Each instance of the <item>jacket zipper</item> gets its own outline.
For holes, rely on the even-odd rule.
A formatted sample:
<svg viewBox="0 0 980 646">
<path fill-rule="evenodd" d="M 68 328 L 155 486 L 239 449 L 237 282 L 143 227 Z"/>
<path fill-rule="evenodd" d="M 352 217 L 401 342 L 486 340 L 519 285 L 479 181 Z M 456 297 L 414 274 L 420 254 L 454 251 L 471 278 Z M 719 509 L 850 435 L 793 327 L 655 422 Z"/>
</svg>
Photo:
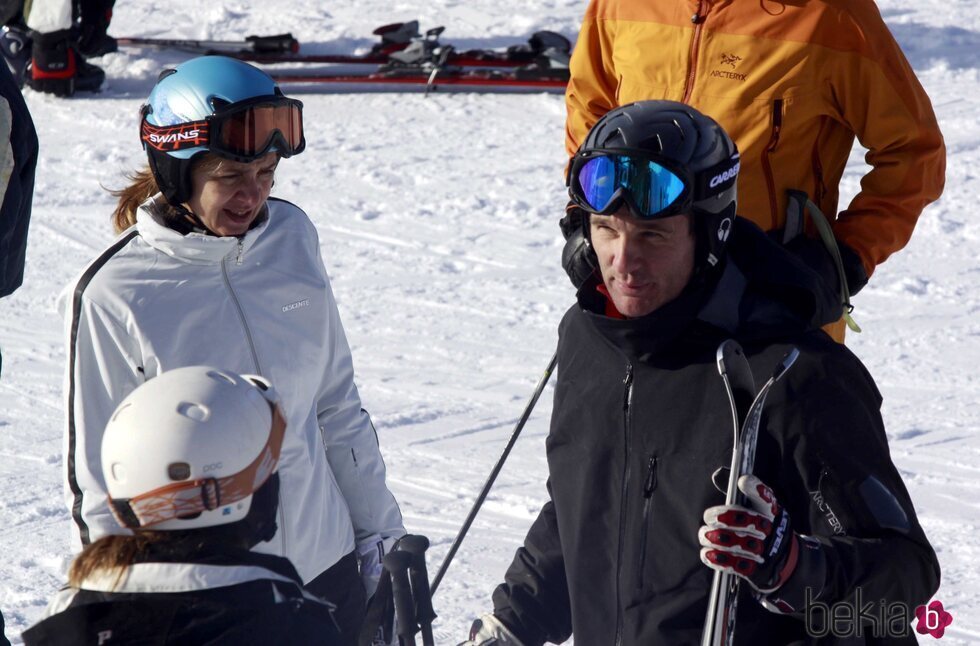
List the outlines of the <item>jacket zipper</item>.
<svg viewBox="0 0 980 646">
<path fill-rule="evenodd" d="M 650 510 L 652 499 L 652 495 L 657 486 L 657 469 L 658 459 L 656 455 L 652 455 L 648 461 L 647 476 L 644 485 L 643 493 L 644 501 L 641 530 L 640 549 L 640 557 L 639 561 L 637 587 L 643 589 L 643 575 L 647 548 L 647 544 Z"/>
<path fill-rule="evenodd" d="M 703 0 L 699 0 L 696 12 L 691 18 L 691 22 L 696 25 L 694 31 L 690 53 L 689 71 L 682 102 L 688 103 L 692 93 L 697 70 L 697 61 L 699 50 L 702 28 L 706 15 L 706 2 Z"/>
<path fill-rule="evenodd" d="M 221 263 L 222 277 L 237 311 L 244 330 L 256 373 L 262 375 L 262 370 L 258 358 L 253 338 L 240 302 L 231 283 L 226 264 L 227 258 L 223 258 Z M 286 554 L 286 527 L 282 494 L 282 488 L 280 488 L 278 513 L 279 523 L 279 529 L 282 539 L 282 552 Z M 236 259 L 236 265 L 241 265 L 243 261 L 243 250 L 244 244 L 243 240 L 239 238 Z"/>
<path fill-rule="evenodd" d="M 823 176 L 823 169 L 819 154 L 819 143 L 826 120 L 822 119 L 820 128 L 815 139 L 812 154 L 812 163 L 815 181 L 813 202 L 822 208 L 822 201 L 827 191 Z"/>
<path fill-rule="evenodd" d="M 778 228 L 777 200 L 774 177 L 770 160 L 770 154 L 775 151 L 778 144 L 782 122 L 782 113 L 783 99 L 777 99 L 773 101 L 771 134 L 770 139 L 762 154 L 762 165 L 767 185 L 771 210 L 771 230 Z"/>
<path fill-rule="evenodd" d="M 627 370 L 624 382 L 625 387 L 623 405 L 624 418 L 625 454 L 625 465 L 622 482 L 621 493 L 621 500 L 617 562 L 616 592 L 617 600 L 617 620 L 615 644 L 618 646 L 622 645 L 622 633 L 624 621 L 624 616 L 620 588 L 625 537 L 625 524 L 628 498 L 628 484 L 630 476 L 631 410 L 633 387 L 633 367 L 631 363 L 627 363 Z"/>
</svg>

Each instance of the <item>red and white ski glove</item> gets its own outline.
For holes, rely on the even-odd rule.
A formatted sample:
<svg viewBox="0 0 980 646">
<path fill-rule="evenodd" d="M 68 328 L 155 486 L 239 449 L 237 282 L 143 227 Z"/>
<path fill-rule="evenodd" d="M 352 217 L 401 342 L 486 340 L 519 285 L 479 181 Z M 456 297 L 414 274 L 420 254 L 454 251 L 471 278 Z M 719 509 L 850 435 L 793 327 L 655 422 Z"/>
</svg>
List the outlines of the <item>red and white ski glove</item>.
<svg viewBox="0 0 980 646">
<path fill-rule="evenodd" d="M 768 594 L 780 588 L 792 575 L 797 567 L 800 551 L 800 537 L 793 532 L 789 514 L 778 503 L 771 489 L 753 475 L 742 475 L 738 481 L 738 488 L 746 497 L 751 508 L 735 505 L 724 505 L 708 508 L 704 513 L 704 523 L 698 534 L 701 547 L 700 558 L 710 568 L 742 577 L 759 593 Z"/>
<path fill-rule="evenodd" d="M 823 592 L 827 569 L 825 550 L 831 549 L 816 539 L 793 531 L 789 514 L 778 502 L 772 490 L 755 476 L 743 474 L 738 481 L 738 488 L 746 497 L 751 508 L 737 505 L 724 505 L 708 508 L 703 515 L 705 524 L 699 531 L 701 560 L 710 568 L 742 577 L 754 588 L 758 600 L 770 611 L 782 614 L 802 613 L 807 598 L 817 600 Z"/>
</svg>

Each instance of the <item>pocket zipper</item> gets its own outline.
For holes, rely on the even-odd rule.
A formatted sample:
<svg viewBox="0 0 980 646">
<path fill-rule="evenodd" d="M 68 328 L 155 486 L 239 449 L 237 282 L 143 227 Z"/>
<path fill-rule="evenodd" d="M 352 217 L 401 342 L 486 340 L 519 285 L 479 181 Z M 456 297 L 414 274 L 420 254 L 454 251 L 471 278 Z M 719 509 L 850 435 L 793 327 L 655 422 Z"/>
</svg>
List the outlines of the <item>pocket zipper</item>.
<svg viewBox="0 0 980 646">
<path fill-rule="evenodd" d="M 657 456 L 650 456 L 648 463 L 648 469 L 643 491 L 644 501 L 641 531 L 640 546 L 640 557 L 637 572 L 638 577 L 637 586 L 639 589 L 643 589 L 643 574 L 645 563 L 649 522 L 650 509 L 652 500 L 652 496 L 657 486 L 657 466 L 658 460 Z"/>
</svg>

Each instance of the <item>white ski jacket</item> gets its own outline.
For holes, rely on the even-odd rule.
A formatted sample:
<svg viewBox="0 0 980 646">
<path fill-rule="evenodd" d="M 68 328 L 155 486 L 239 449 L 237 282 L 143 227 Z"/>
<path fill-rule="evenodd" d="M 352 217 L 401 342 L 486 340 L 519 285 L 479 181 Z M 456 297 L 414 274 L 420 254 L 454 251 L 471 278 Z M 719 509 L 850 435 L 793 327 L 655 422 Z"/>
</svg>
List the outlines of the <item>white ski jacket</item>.
<svg viewBox="0 0 980 646">
<path fill-rule="evenodd" d="M 260 374 L 270 379 L 282 398 L 288 426 L 280 461 L 281 494 L 276 538 L 255 550 L 288 557 L 307 583 L 354 549 L 356 544 L 405 534 L 398 505 L 388 489 L 376 433 L 354 385 L 351 354 L 320 253 L 316 229 L 302 210 L 286 201 L 269 199 L 266 219 L 241 238 L 178 233 L 164 225 L 153 198 L 140 208 L 135 226 L 127 230 L 71 284 L 61 303 L 67 305 L 68 365 L 66 377 L 67 421 L 64 452 L 67 472 L 66 497 L 72 514 L 75 549 L 108 533 L 125 533 L 109 511 L 100 461 L 101 439 L 108 419 L 120 401 L 143 382 L 167 370 L 190 365 L 211 365 L 242 373 Z"/>
</svg>

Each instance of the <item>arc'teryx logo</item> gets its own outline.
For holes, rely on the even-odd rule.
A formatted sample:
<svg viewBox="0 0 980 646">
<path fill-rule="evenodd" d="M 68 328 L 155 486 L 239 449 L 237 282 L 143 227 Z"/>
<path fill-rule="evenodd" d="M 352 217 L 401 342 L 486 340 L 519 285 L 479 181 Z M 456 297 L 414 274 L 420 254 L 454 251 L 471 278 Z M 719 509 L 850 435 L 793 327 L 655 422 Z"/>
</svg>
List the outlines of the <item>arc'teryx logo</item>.
<svg viewBox="0 0 980 646">
<path fill-rule="evenodd" d="M 743 82 L 747 80 L 747 75 L 733 71 L 720 69 L 710 71 L 709 76 L 713 77 L 739 81 Z M 722 53 L 720 57 L 720 64 L 727 66 L 734 70 L 743 59 L 742 57 L 734 54 L 726 53 Z"/>
<path fill-rule="evenodd" d="M 734 69 L 737 65 L 742 59 L 742 57 L 733 54 L 721 53 L 721 63 L 728 65 Z"/>
</svg>

